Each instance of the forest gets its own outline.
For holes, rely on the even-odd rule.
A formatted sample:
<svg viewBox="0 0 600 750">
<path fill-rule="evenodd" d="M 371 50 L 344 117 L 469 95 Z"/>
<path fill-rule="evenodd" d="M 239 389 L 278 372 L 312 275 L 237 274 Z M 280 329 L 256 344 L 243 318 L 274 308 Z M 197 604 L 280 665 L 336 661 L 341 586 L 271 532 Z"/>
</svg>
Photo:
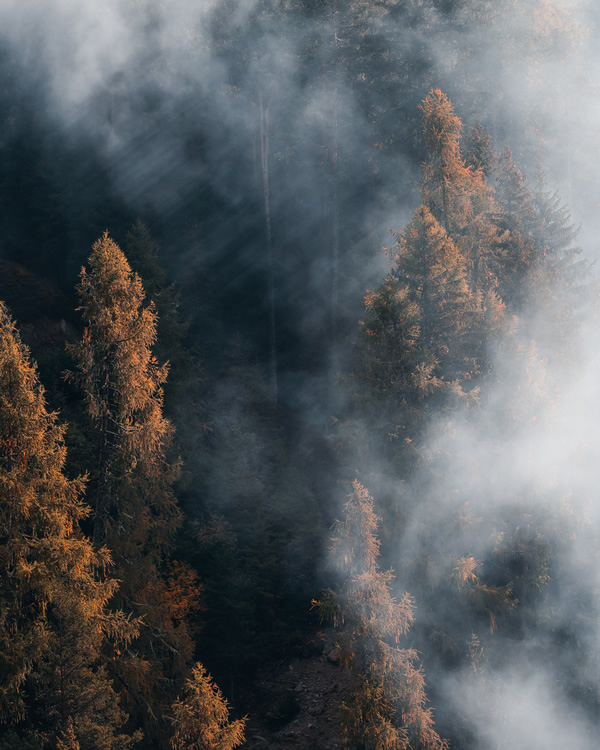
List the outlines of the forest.
<svg viewBox="0 0 600 750">
<path fill-rule="evenodd" d="M 600 535 L 598 402 L 600 293 L 597 271 L 600 194 L 600 10 L 589 0 L 0 0 L 0 750 L 522 750 L 591 750 L 600 742 Z"/>
</svg>

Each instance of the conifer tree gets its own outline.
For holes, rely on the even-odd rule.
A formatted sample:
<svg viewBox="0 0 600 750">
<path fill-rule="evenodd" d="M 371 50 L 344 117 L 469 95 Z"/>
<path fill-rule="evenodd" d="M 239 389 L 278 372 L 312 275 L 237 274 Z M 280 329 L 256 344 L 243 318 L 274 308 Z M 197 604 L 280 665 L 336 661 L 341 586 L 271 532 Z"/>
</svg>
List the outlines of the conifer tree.
<svg viewBox="0 0 600 750">
<path fill-rule="evenodd" d="M 487 133 L 479 121 L 475 126 L 467 129 L 466 137 L 463 140 L 463 151 L 465 163 L 475 170 L 481 170 L 484 176 L 488 178 L 492 175 L 496 165 L 497 157 L 493 148 L 491 135 Z"/>
<path fill-rule="evenodd" d="M 539 173 L 531 195 L 535 214 L 532 231 L 535 255 L 529 281 L 530 304 L 538 315 L 547 316 L 553 330 L 553 337 L 568 347 L 577 314 L 582 303 L 581 287 L 590 282 L 590 267 L 588 261 L 579 257 L 582 250 L 574 245 L 578 230 L 572 223 L 569 208 L 562 203 L 559 193 L 548 189 L 546 175 Z M 543 343 L 538 336 L 538 345 Z"/>
<path fill-rule="evenodd" d="M 228 717 L 229 709 L 227 702 L 201 663 L 197 663 L 194 667 L 191 675 L 186 681 L 184 697 L 176 700 L 173 706 L 173 719 L 175 728 L 171 741 L 171 750 L 232 750 L 244 742 L 245 719 L 230 721 Z"/>
<path fill-rule="evenodd" d="M 478 398 L 477 384 L 486 368 L 486 339 L 501 326 L 503 315 L 503 303 L 493 290 L 472 292 L 468 284 L 465 258 L 455 243 L 424 203 L 417 210 L 413 220 L 396 238 L 395 253 L 391 271 L 377 290 L 369 291 L 365 299 L 365 319 L 361 322 L 360 335 L 357 345 L 355 375 L 359 382 L 359 400 L 370 421 L 380 421 L 379 429 L 396 438 L 401 436 L 411 444 L 432 408 L 442 409 L 450 397 L 470 402 Z"/>
<path fill-rule="evenodd" d="M 84 486 L 82 478 L 71 480 L 64 475 L 65 450 L 64 429 L 46 408 L 44 393 L 26 347 L 22 344 L 4 305 L 0 305 L 0 528 L 0 702 L 0 736 L 4 747 L 25 746 L 31 741 L 41 748 L 65 742 L 68 734 L 72 739 L 71 745 L 108 750 L 129 747 L 134 740 L 116 732 L 125 719 L 104 669 L 98 664 L 101 645 L 110 637 L 114 645 L 119 639 L 127 644 L 136 631 L 135 623 L 128 623 L 120 613 L 108 614 L 106 604 L 118 586 L 113 578 L 98 578 L 111 564 L 110 556 L 105 547 L 95 550 L 78 528 L 89 512 L 81 497 Z"/>
<path fill-rule="evenodd" d="M 158 364 L 151 351 L 157 335 L 155 304 L 144 305 L 145 294 L 139 276 L 133 272 L 118 245 L 105 233 L 95 244 L 89 260 L 89 272 L 83 268 L 78 289 L 82 313 L 86 326 L 82 342 L 69 348 L 80 370 L 74 377 L 81 386 L 98 441 L 97 458 L 91 475 L 92 497 L 95 503 L 93 533 L 96 545 L 106 542 L 113 552 L 117 575 L 122 583 L 112 604 L 143 619 L 144 625 L 127 659 L 123 658 L 115 665 L 120 686 L 136 719 L 144 724 L 146 734 L 160 747 L 168 726 L 156 724 L 168 707 L 193 651 L 186 617 L 199 603 L 194 573 L 186 565 L 170 563 L 173 537 L 181 518 L 172 486 L 179 473 L 179 462 L 170 455 L 174 427 L 162 414 L 163 388 L 168 366 Z"/>
<path fill-rule="evenodd" d="M 464 257 L 470 286 L 473 291 L 495 287 L 493 272 L 493 257 L 497 240 L 497 230 L 493 221 L 495 209 L 491 191 L 485 182 L 485 170 L 489 168 L 489 152 L 484 157 L 485 139 L 482 133 L 474 134 L 480 143 L 474 150 L 480 152 L 475 161 L 480 160 L 481 164 L 478 169 L 466 163 L 462 155 L 460 141 L 462 123 L 448 97 L 439 90 L 432 90 L 420 105 L 423 114 L 422 123 L 422 136 L 430 157 L 424 165 L 421 193 L 423 202 L 446 230 Z"/>
<path fill-rule="evenodd" d="M 535 219 L 535 211 L 530 190 L 524 176 L 516 167 L 509 149 L 505 148 L 498 161 L 495 177 L 495 197 L 498 208 L 496 222 L 501 236 L 498 245 L 498 274 L 500 291 L 504 300 L 513 310 L 518 311 L 527 303 L 527 277 L 531 273 L 536 253 L 532 231 Z"/>
<path fill-rule="evenodd" d="M 420 311 L 420 341 L 423 348 L 432 352 L 435 358 L 439 359 L 442 350 L 448 351 L 450 340 L 456 345 L 461 330 L 469 325 L 470 292 L 466 280 L 466 269 L 464 259 L 455 244 L 427 207 L 423 204 L 417 211 L 413 220 L 397 238 L 396 256 L 391 275 L 400 283 L 407 286 Z"/>
<path fill-rule="evenodd" d="M 126 236 L 125 253 L 132 270 L 140 276 L 147 299 L 154 303 L 157 316 L 156 323 L 156 340 L 153 351 L 159 361 L 168 360 L 170 365 L 170 371 L 176 368 L 178 381 L 184 375 L 190 377 L 189 372 L 197 363 L 191 361 L 190 353 L 184 350 L 183 341 L 189 325 L 181 316 L 179 295 L 174 284 L 169 284 L 166 274 L 159 261 L 159 247 L 147 226 L 139 220 L 130 229 Z"/>
<path fill-rule="evenodd" d="M 369 291 L 365 298 L 365 319 L 360 322 L 360 340 L 357 352 L 356 374 L 378 397 L 382 397 L 395 404 L 405 398 L 406 393 L 411 387 L 411 375 L 420 361 L 419 337 L 420 333 L 420 312 L 418 304 L 411 296 L 409 288 L 401 284 L 389 273 L 378 289 Z"/>
<path fill-rule="evenodd" d="M 382 750 L 418 748 L 425 750 L 443 750 L 447 746 L 434 729 L 432 709 L 427 706 L 423 670 L 417 665 L 417 651 L 399 647 L 398 642 L 408 631 L 414 620 L 412 598 L 406 593 L 398 603 L 391 594 L 392 571 L 380 572 L 377 562 L 380 544 L 376 534 L 378 521 L 369 492 L 356 480 L 344 510 L 344 519 L 335 523 L 331 552 L 333 562 L 344 579 L 337 591 L 328 591 L 318 605 L 322 619 L 332 621 L 337 630 L 342 663 L 357 675 L 357 685 L 351 697 L 342 705 L 342 733 L 345 747 L 351 750 Z"/>
<path fill-rule="evenodd" d="M 430 92 L 420 105 L 423 115 L 422 136 L 430 157 L 425 166 L 422 191 L 425 202 L 447 230 L 453 226 L 457 217 L 464 218 L 468 210 L 468 191 L 470 174 L 461 157 L 459 143 L 462 126 L 460 119 L 455 113 L 452 102 L 438 89 Z"/>
<path fill-rule="evenodd" d="M 359 389 L 359 398 L 370 420 L 378 414 L 385 434 L 410 446 L 431 409 L 444 409 L 449 397 L 475 402 L 478 396 L 478 382 L 488 368 L 487 340 L 502 326 L 505 306 L 498 290 L 498 257 L 499 231 L 494 221 L 497 211 L 491 192 L 485 181 L 483 169 L 466 165 L 461 154 L 459 139 L 462 125 L 447 97 L 440 90 L 433 90 L 423 102 L 423 137 L 431 155 L 424 167 L 422 202 L 410 223 L 400 232 L 396 232 L 390 272 L 379 289 L 368 293 L 365 300 L 366 316 L 361 325 L 355 376 L 367 390 Z M 477 140 L 489 146 L 483 134 L 478 131 Z"/>
<path fill-rule="evenodd" d="M 154 304 L 143 307 L 145 295 L 139 275 L 133 273 L 122 251 L 106 233 L 95 244 L 89 260 L 90 271 L 82 270 L 78 290 L 82 316 L 86 324 L 83 341 L 69 348 L 79 367 L 77 379 L 83 390 L 88 410 L 98 433 L 98 459 L 93 481 L 95 500 L 93 537 L 97 544 L 108 541 L 116 556 L 136 559 L 151 551 L 157 552 L 168 549 L 179 520 L 179 514 L 171 487 L 178 474 L 178 465 L 166 459 L 173 433 L 172 425 L 162 416 L 162 386 L 167 376 L 167 366 L 158 364 L 151 351 L 156 337 L 156 316 Z"/>
<path fill-rule="evenodd" d="M 495 185 L 496 202 L 498 207 L 496 223 L 500 231 L 497 261 L 499 285 L 503 299 L 518 314 L 526 305 L 530 317 L 544 318 L 553 341 L 567 345 L 583 295 L 579 294 L 580 289 L 589 282 L 589 264 L 579 257 L 581 250 L 574 245 L 577 229 L 572 225 L 568 208 L 562 203 L 558 194 L 548 189 L 545 174 L 539 174 L 534 186 L 530 187 L 524 175 L 516 168 L 509 148 L 505 150 L 499 161 Z M 537 329 L 538 346 L 544 344 Z"/>
</svg>

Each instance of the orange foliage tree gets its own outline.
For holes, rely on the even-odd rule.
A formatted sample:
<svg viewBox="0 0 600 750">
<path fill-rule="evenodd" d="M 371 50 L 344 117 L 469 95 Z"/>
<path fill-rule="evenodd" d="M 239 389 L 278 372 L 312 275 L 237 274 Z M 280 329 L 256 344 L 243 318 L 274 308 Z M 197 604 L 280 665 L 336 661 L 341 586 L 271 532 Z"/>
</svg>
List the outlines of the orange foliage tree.
<svg viewBox="0 0 600 750">
<path fill-rule="evenodd" d="M 79 529 L 90 510 L 82 500 L 84 479 L 68 479 L 63 472 L 65 460 L 64 427 L 58 423 L 56 415 L 47 411 L 44 392 L 26 348 L 22 343 L 4 305 L 0 303 L 0 510 L 0 742 L 3 748 L 36 747 L 54 747 L 70 736 L 77 747 L 128 748 L 135 740 L 117 732 L 126 719 L 104 668 L 99 666 L 100 650 L 104 642 L 113 653 L 120 643 L 128 644 L 137 631 L 137 623 L 126 620 L 120 612 L 108 613 L 106 604 L 117 588 L 116 580 L 98 575 L 112 564 L 108 550 L 103 547 L 95 550 Z"/>
<path fill-rule="evenodd" d="M 351 696 L 342 706 L 342 735 L 345 747 L 351 750 L 398 750 L 418 747 L 424 750 L 444 750 L 448 746 L 435 731 L 432 710 L 427 704 L 424 675 L 421 667 L 415 665 L 418 657 L 414 649 L 399 647 L 400 640 L 406 635 L 413 621 L 413 602 L 407 593 L 397 602 L 391 594 L 392 570 L 381 572 L 376 564 L 380 545 L 376 532 L 379 520 L 375 514 L 372 499 L 366 489 L 356 480 L 344 510 L 344 519 L 335 523 L 331 552 L 333 563 L 345 579 L 336 591 L 328 590 L 318 605 L 322 619 L 333 623 L 337 630 L 342 663 L 356 674 L 356 686 Z"/>
<path fill-rule="evenodd" d="M 173 705 L 174 732 L 171 741 L 171 750 L 232 750 L 244 742 L 245 719 L 230 721 L 228 717 L 229 708 L 226 700 L 201 663 L 197 663 L 193 668 L 191 676 L 186 680 L 184 697 L 176 700 Z"/>
<path fill-rule="evenodd" d="M 82 389 L 97 439 L 97 458 L 92 470 L 91 483 L 95 500 L 93 533 L 96 544 L 107 543 L 113 551 L 117 574 L 122 583 L 113 604 L 143 619 L 144 625 L 132 651 L 113 665 L 133 713 L 157 747 L 166 740 L 169 728 L 164 716 L 191 658 L 193 647 L 185 615 L 198 606 L 198 587 L 193 571 L 182 564 L 169 568 L 174 535 L 182 519 L 172 486 L 179 475 L 179 460 L 172 456 L 173 425 L 163 415 L 163 385 L 167 376 L 167 365 L 159 365 L 151 352 L 156 339 L 157 316 L 153 302 L 146 305 L 143 284 L 116 243 L 105 233 L 94 245 L 87 270 L 83 268 L 78 289 L 82 315 L 86 325 L 82 341 L 69 348 L 79 368 L 74 377 Z"/>
</svg>

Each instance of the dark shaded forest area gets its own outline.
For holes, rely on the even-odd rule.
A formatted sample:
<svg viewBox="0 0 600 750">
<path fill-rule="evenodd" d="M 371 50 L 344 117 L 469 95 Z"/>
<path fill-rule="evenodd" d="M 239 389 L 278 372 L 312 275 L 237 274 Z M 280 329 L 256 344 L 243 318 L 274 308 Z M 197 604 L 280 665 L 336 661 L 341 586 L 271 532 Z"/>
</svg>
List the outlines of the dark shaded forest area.
<svg viewBox="0 0 600 750">
<path fill-rule="evenodd" d="M 598 10 L 587 0 L 140 0 L 95 2 L 2 0 L 0 14 L 0 746 L 4 750 L 74 750 L 280 748 L 368 750 L 590 749 L 598 744 L 600 732 L 600 615 L 597 391 L 599 298 L 596 271 L 598 215 Z"/>
</svg>

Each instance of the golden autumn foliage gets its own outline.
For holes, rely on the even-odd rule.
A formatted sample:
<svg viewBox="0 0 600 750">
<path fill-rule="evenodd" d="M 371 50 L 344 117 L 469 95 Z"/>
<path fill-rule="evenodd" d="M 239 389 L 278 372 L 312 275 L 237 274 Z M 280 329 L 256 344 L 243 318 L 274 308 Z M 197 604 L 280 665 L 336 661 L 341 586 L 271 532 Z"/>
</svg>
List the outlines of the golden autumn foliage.
<svg viewBox="0 0 600 750">
<path fill-rule="evenodd" d="M 359 327 L 354 374 L 357 383 L 356 402 L 361 414 L 386 438 L 391 450 L 411 467 L 419 458 L 420 437 L 431 415 L 458 403 L 471 407 L 479 403 L 480 383 L 490 369 L 489 342 L 506 325 L 506 307 L 499 290 L 503 287 L 502 265 L 508 234 L 497 227 L 499 210 L 483 169 L 491 169 L 493 155 L 483 155 L 486 138 L 480 127 L 476 134 L 481 167 L 466 163 L 461 152 L 460 136 L 462 125 L 449 99 L 439 90 L 432 90 L 422 102 L 422 136 L 428 151 L 421 187 L 422 202 L 404 229 L 392 232 L 395 242 L 390 252 L 391 268 L 378 289 L 369 291 L 365 298 L 365 316 Z"/>
<path fill-rule="evenodd" d="M 442 91 L 436 89 L 430 91 L 421 104 L 422 115 L 422 136 L 429 154 L 429 159 L 424 166 L 422 189 L 423 200 L 447 231 L 451 232 L 460 224 L 464 224 L 472 217 L 474 210 L 472 199 L 483 184 L 483 175 L 464 163 L 460 150 L 461 120 L 455 113 L 452 103 Z"/>
<path fill-rule="evenodd" d="M 177 698 L 173 706 L 173 715 L 174 731 L 171 741 L 171 750 L 231 750 L 243 744 L 246 719 L 229 720 L 229 707 L 219 688 L 214 684 L 211 675 L 207 673 L 202 664 L 198 663 L 193 668 L 191 676 L 187 679 L 183 698 Z"/>
<path fill-rule="evenodd" d="M 146 304 L 143 284 L 116 243 L 105 233 L 94 245 L 87 270 L 82 270 L 78 289 L 80 308 L 86 327 L 82 342 L 69 347 L 79 369 L 73 377 L 82 389 L 97 439 L 96 459 L 91 471 L 92 496 L 94 500 L 94 539 L 97 544 L 105 542 L 111 547 L 121 585 L 112 603 L 144 621 L 137 641 L 113 666 L 130 711 L 157 747 L 167 740 L 168 727 L 164 716 L 192 656 L 193 646 L 186 620 L 187 614 L 198 607 L 199 587 L 191 570 L 182 565 L 168 568 L 174 535 L 182 520 L 173 489 L 180 470 L 179 461 L 171 456 L 174 428 L 163 415 L 163 385 L 167 377 L 168 365 L 159 365 L 153 355 L 157 318 L 153 302 Z"/>
<path fill-rule="evenodd" d="M 465 273 L 472 293 L 497 287 L 497 265 L 495 261 L 500 235 L 495 219 L 498 212 L 491 190 L 486 181 L 484 165 L 478 168 L 466 163 L 462 154 L 460 140 L 462 122 L 455 113 L 452 103 L 444 93 L 438 89 L 430 91 L 420 106 L 423 113 L 422 122 L 422 131 L 429 158 L 424 165 L 421 191 L 423 203 L 449 234 L 461 254 Z M 483 140 L 483 135 L 479 132 L 479 142 Z"/>
<path fill-rule="evenodd" d="M 167 376 L 167 366 L 158 364 L 151 353 L 156 337 L 156 314 L 152 303 L 144 307 L 145 294 L 139 276 L 132 271 L 123 253 L 106 232 L 95 244 L 89 260 L 90 270 L 82 269 L 78 292 L 81 304 L 80 308 L 86 327 L 82 342 L 69 348 L 80 370 L 75 377 L 83 391 L 89 414 L 96 427 L 98 436 L 98 458 L 93 477 L 96 504 L 94 518 L 94 538 L 97 543 L 107 540 L 117 555 L 123 553 L 123 544 L 128 548 L 128 555 L 137 556 L 149 540 L 156 549 L 167 549 L 180 518 L 171 487 L 178 474 L 178 464 L 168 460 L 167 455 L 173 436 L 173 427 L 162 414 L 163 393 L 162 386 Z"/>
<path fill-rule="evenodd" d="M 69 480 L 63 472 L 65 460 L 64 426 L 58 423 L 56 415 L 48 412 L 37 372 L 4 306 L 0 303 L 0 526 L 0 718 L 8 732 L 12 724 L 20 741 L 37 736 L 56 740 L 68 721 L 73 741 L 105 750 L 129 747 L 135 739 L 114 733 L 125 720 L 104 669 L 98 665 L 101 646 L 107 641 L 128 644 L 137 632 L 137 625 L 118 612 L 111 614 L 105 607 L 118 586 L 114 579 L 99 576 L 112 565 L 107 548 L 94 549 L 78 528 L 90 511 L 82 500 L 84 479 Z"/>
<path fill-rule="evenodd" d="M 416 663 L 419 655 L 413 649 L 400 647 L 400 641 L 408 632 L 414 620 L 414 606 L 410 594 L 405 594 L 399 602 L 391 594 L 392 571 L 380 572 L 377 563 L 380 545 L 376 532 L 379 520 L 375 514 L 372 500 L 366 488 L 355 481 L 341 520 L 335 524 L 331 550 L 333 563 L 345 579 L 337 591 L 328 591 L 317 605 L 323 620 L 332 621 L 337 630 L 341 662 L 357 675 L 356 686 L 351 696 L 342 704 L 342 737 L 347 750 L 386 750 L 418 747 L 424 750 L 443 750 L 448 746 L 435 732 L 432 711 L 427 704 L 423 671 Z"/>
</svg>

